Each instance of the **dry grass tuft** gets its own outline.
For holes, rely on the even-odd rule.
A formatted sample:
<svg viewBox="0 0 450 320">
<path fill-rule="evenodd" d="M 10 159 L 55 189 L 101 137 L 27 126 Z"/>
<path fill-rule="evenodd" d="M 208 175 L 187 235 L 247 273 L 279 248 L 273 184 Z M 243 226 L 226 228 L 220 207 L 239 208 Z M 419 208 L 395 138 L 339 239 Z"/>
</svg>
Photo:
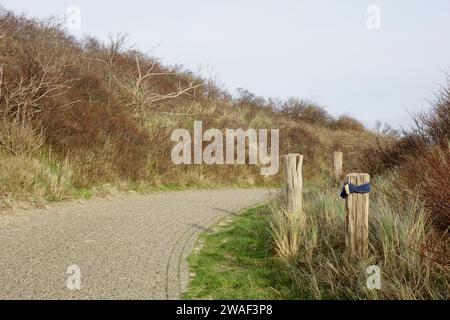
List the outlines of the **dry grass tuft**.
<svg viewBox="0 0 450 320">
<path fill-rule="evenodd" d="M 51 201 L 67 199 L 74 193 L 74 182 L 76 175 L 68 160 L 56 161 L 48 157 L 32 158 L 23 155 L 13 156 L 0 151 L 0 196 L 10 202 L 14 200 L 40 202 L 43 200 Z"/>
</svg>

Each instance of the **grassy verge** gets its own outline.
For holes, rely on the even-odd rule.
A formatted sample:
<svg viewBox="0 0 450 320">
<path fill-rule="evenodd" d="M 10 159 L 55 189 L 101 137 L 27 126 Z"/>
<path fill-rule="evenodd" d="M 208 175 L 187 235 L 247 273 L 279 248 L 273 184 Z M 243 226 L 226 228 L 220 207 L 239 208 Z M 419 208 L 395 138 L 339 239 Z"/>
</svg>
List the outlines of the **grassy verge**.
<svg viewBox="0 0 450 320">
<path fill-rule="evenodd" d="M 191 255 L 190 264 L 195 276 L 185 297 L 193 299 L 406 299 L 449 299 L 450 277 L 448 266 L 438 261 L 441 255 L 437 249 L 445 247 L 445 241 L 436 238 L 425 210 L 419 201 L 412 199 L 403 204 L 393 201 L 378 189 L 393 190 L 378 179 L 371 197 L 370 226 L 370 253 L 366 260 L 349 260 L 345 254 L 345 216 L 344 201 L 338 197 L 337 187 L 322 185 L 307 185 L 304 194 L 304 218 L 287 213 L 283 207 L 281 198 L 267 206 L 263 206 L 247 211 L 216 231 L 202 236 L 203 248 Z M 377 265 L 381 272 L 381 288 L 377 290 L 367 288 L 367 267 Z"/>
<path fill-rule="evenodd" d="M 243 214 L 236 217 L 229 224 L 218 226 L 219 230 L 201 236 L 199 241 L 202 245 L 201 251 L 195 251 L 189 258 L 190 267 L 195 276 L 190 284 L 189 291 L 184 295 L 188 299 L 292 299 L 299 298 L 292 284 L 291 280 L 287 274 L 279 271 L 284 268 L 278 260 L 272 259 L 272 255 L 270 243 L 270 218 L 267 206 L 259 206 L 259 207 L 247 210 Z"/>
</svg>

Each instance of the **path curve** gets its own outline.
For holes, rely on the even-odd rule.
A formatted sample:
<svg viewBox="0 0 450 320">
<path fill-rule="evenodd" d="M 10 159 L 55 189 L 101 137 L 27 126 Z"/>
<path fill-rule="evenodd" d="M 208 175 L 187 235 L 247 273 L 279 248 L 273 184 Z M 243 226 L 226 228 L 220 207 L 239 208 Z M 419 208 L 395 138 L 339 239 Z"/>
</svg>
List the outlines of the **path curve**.
<svg viewBox="0 0 450 320">
<path fill-rule="evenodd" d="M 214 223 L 245 208 L 267 200 L 272 192 L 264 189 L 232 189 L 225 190 L 169 192 L 146 195 L 132 195 L 109 199 L 98 199 L 80 202 L 68 202 L 50 206 L 44 209 L 0 213 L 0 299 L 179 299 L 189 280 L 189 271 L 186 258 L 192 250 L 199 233 L 206 230 Z M 81 290 L 67 290 L 66 282 L 70 275 L 65 273 L 70 265 L 79 266 L 81 274 Z"/>
</svg>

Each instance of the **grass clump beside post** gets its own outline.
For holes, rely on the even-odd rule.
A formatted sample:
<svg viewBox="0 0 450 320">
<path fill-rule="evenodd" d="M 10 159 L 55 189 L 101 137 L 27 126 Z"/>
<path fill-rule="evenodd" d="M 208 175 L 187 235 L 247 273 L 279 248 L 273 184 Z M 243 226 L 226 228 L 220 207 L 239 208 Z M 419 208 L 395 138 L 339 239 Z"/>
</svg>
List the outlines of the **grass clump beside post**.
<svg viewBox="0 0 450 320">
<path fill-rule="evenodd" d="M 438 262 L 439 258 L 432 252 L 430 240 L 434 238 L 433 231 L 425 209 L 419 201 L 413 199 L 405 206 L 398 205 L 389 195 L 378 191 L 383 184 L 388 189 L 389 182 L 384 182 L 379 179 L 375 183 L 376 189 L 371 196 L 369 223 L 370 240 L 369 257 L 363 261 L 349 260 L 345 255 L 345 213 L 344 202 L 339 197 L 337 189 L 324 187 L 319 190 L 308 188 L 304 196 L 304 209 L 307 219 L 305 225 L 299 227 L 296 217 L 285 213 L 280 203 L 272 207 L 271 230 L 276 254 L 289 270 L 290 276 L 301 296 L 312 299 L 450 299 L 448 266 Z M 378 265 L 382 272 L 380 290 L 371 290 L 367 288 L 367 266 Z M 433 243 L 443 246 L 442 239 Z"/>
</svg>

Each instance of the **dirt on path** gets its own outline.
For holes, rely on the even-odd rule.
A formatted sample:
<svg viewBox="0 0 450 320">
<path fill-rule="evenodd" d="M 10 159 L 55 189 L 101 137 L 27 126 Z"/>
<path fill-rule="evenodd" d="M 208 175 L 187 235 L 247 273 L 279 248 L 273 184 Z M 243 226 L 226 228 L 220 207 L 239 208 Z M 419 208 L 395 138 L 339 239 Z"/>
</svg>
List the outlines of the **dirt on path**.
<svg viewBox="0 0 450 320">
<path fill-rule="evenodd" d="M 0 215 L 0 299 L 178 299 L 187 286 L 189 273 L 186 259 L 194 245 L 198 234 L 222 218 L 266 200 L 274 191 L 262 189 L 233 189 L 228 190 L 169 192 L 147 195 L 133 195 L 110 199 L 100 199 L 52 205 L 45 209 L 16 211 Z M 68 266 L 79 266 L 81 290 L 68 290 L 66 281 L 78 272 L 67 273 Z"/>
</svg>

